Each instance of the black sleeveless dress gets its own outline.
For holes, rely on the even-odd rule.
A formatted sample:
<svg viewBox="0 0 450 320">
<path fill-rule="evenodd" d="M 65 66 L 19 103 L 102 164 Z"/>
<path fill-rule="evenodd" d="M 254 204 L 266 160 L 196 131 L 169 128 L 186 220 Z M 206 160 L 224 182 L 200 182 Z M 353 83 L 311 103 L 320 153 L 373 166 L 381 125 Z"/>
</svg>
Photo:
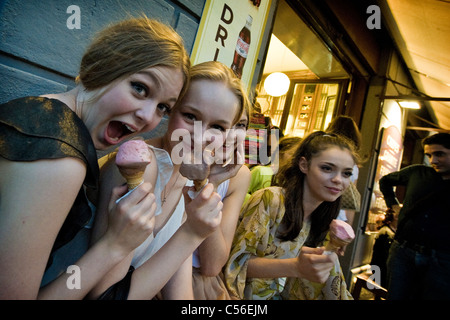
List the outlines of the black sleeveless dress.
<svg viewBox="0 0 450 320">
<path fill-rule="evenodd" d="M 56 159 L 68 157 L 74 157 L 82 160 L 87 165 L 87 172 L 84 182 L 85 187 L 97 189 L 99 173 L 96 151 L 89 132 L 81 119 L 65 104 L 59 100 L 40 97 L 24 97 L 0 105 L 0 156 L 11 161 L 34 161 L 44 159 Z M 52 255 L 55 251 L 74 238 L 78 231 L 88 223 L 92 215 L 83 186 L 78 195 L 63 225 L 58 234 L 52 249 L 52 253 L 47 264 L 47 268 L 52 264 Z"/>
<path fill-rule="evenodd" d="M 52 249 L 46 269 L 51 266 L 53 258 L 59 249 L 70 242 L 77 234 L 91 219 L 92 213 L 84 187 L 88 187 L 96 190 L 98 186 L 99 172 L 96 150 L 89 132 L 81 119 L 65 104 L 59 100 L 40 97 L 24 97 L 0 105 L 0 156 L 11 161 L 34 161 L 44 159 L 56 159 L 68 157 L 74 157 L 82 160 L 87 165 L 87 173 L 83 184 L 71 209 L 58 234 Z M 123 300 L 127 298 L 129 290 L 131 278 L 134 268 L 130 267 L 129 271 L 123 279 L 106 290 L 98 299 L 111 300 Z"/>
</svg>

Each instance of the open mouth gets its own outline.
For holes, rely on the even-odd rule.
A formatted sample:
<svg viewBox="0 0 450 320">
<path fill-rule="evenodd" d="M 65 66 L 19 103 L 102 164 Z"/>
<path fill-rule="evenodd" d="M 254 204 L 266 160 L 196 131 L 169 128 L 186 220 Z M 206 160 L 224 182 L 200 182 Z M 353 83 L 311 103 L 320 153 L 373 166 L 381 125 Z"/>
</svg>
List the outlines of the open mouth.
<svg viewBox="0 0 450 320">
<path fill-rule="evenodd" d="M 120 142 L 123 138 L 128 136 L 136 132 L 137 130 L 129 125 L 123 122 L 119 121 L 111 121 L 108 125 L 106 132 L 105 139 L 111 144 L 116 144 Z"/>
</svg>

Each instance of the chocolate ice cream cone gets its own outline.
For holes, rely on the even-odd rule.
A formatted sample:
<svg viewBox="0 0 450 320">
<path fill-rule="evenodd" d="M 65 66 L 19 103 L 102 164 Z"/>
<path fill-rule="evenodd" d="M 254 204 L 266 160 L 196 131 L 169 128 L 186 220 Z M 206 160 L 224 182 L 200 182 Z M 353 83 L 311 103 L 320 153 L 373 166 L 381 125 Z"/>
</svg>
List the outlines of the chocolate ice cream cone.
<svg viewBox="0 0 450 320">
<path fill-rule="evenodd" d="M 200 191 L 206 184 L 208 180 L 209 179 L 204 179 L 202 180 L 195 180 L 193 181 L 195 190 L 198 191 Z"/>
</svg>

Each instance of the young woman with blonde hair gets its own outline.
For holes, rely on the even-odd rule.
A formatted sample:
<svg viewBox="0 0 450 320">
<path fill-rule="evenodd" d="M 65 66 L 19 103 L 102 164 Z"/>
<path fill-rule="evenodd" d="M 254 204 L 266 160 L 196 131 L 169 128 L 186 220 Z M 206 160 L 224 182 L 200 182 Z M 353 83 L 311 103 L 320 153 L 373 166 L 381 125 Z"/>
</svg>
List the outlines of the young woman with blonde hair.
<svg viewBox="0 0 450 320">
<path fill-rule="evenodd" d="M 219 184 L 234 175 L 241 165 L 233 163 L 223 167 L 221 163 L 212 165 L 208 183 L 193 200 L 187 193 L 193 188 L 185 177 L 180 174 L 181 158 L 178 151 L 183 150 L 189 153 L 197 145 L 203 151 L 205 147 L 214 142 L 221 146 L 225 142 L 230 129 L 241 120 L 242 113 L 248 104 L 248 99 L 240 81 L 228 67 L 218 62 L 211 61 L 192 66 L 190 84 L 185 95 L 171 112 L 167 131 L 163 137 L 147 140 L 155 159 L 146 169 L 143 179 L 155 185 L 155 194 L 158 205 L 153 233 L 115 269 L 105 276 L 101 284 L 91 293 L 91 297 L 114 298 L 114 294 L 109 294 L 119 286 L 123 299 L 150 299 L 156 296 L 161 299 L 194 299 L 192 287 L 192 253 L 207 238 L 214 233 L 218 233 L 225 207 L 221 197 L 216 191 Z M 107 222 L 107 196 L 113 187 L 124 182 L 114 163 L 113 153 L 102 168 L 102 178 L 95 234 L 101 235 Z"/>
<path fill-rule="evenodd" d="M 0 252 L 0 299 L 81 299 L 94 287 L 101 278 L 145 239 L 151 231 L 154 223 L 154 197 L 149 184 L 144 184 L 118 206 L 113 202 L 127 191 L 124 185 L 113 190 L 108 211 L 110 218 L 107 231 L 86 253 L 69 252 L 69 257 L 76 260 L 65 261 L 62 270 L 74 263 L 80 270 L 80 287 L 73 291 L 67 284 L 71 273 L 64 273 L 40 288 L 43 275 L 54 262 L 55 253 L 69 243 L 89 221 L 92 215 L 86 195 L 87 188 L 96 189 L 99 177 L 96 150 L 103 150 L 135 135 L 155 128 L 163 116 L 172 109 L 188 83 L 190 62 L 181 38 L 172 28 L 144 17 L 125 20 L 103 29 L 87 49 L 82 59 L 76 87 L 68 92 L 16 99 L 0 106 Z M 132 222 L 139 217 L 139 223 Z"/>
</svg>

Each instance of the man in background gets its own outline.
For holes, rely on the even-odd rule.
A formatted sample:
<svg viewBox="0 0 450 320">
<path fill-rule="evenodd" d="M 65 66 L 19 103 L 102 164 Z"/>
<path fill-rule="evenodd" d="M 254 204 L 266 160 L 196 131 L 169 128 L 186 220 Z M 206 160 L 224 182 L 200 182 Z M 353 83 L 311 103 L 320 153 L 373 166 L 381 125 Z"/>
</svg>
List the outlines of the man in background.
<svg viewBox="0 0 450 320">
<path fill-rule="evenodd" d="M 444 133 L 438 133 L 424 139 L 422 143 L 425 155 L 429 160 L 431 166 L 419 165 L 412 165 L 382 177 L 380 181 L 380 189 L 383 194 L 387 207 L 393 209 L 398 215 L 398 226 L 394 241 L 391 247 L 387 263 L 388 271 L 388 299 L 450 299 L 450 134 Z M 401 210 L 395 194 L 394 186 L 406 186 L 406 192 Z"/>
</svg>

